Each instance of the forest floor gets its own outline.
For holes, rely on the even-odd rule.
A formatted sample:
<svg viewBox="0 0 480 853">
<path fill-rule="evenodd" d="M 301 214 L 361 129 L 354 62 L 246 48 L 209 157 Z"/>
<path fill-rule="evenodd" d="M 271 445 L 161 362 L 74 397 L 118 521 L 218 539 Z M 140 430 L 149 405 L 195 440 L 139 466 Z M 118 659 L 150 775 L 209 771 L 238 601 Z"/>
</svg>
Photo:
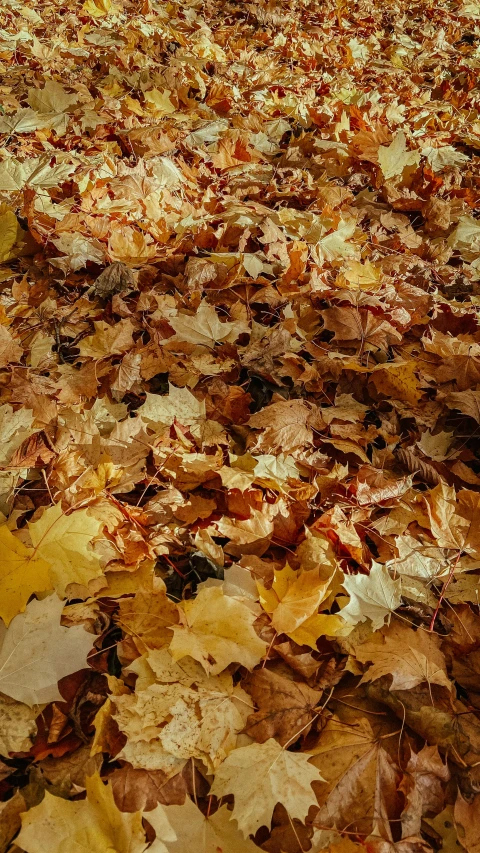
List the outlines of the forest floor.
<svg viewBox="0 0 480 853">
<path fill-rule="evenodd" d="M 480 119 L 480 7 L 476 1 L 200 2 L 3 0 L 0 32 L 0 853 L 188 853 L 429 853 L 478 853 L 480 832 Z"/>
</svg>

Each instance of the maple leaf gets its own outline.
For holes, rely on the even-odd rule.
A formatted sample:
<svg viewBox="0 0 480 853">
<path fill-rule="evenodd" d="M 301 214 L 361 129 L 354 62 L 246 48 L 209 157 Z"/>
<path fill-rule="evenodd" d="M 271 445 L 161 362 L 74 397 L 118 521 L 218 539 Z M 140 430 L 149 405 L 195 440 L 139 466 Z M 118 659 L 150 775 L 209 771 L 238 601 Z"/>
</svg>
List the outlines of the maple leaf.
<svg viewBox="0 0 480 853">
<path fill-rule="evenodd" d="M 315 709 L 323 695 L 302 683 L 297 683 L 266 669 L 254 671 L 243 683 L 244 687 L 252 697 L 258 707 L 257 711 L 248 717 L 245 732 L 262 744 L 270 738 L 275 738 L 282 746 L 289 745 L 299 733 L 306 737 L 316 716 Z"/>
<path fill-rule="evenodd" d="M 148 422 L 150 421 L 156 424 L 171 425 L 175 420 L 185 426 L 193 426 L 206 417 L 205 402 L 201 402 L 186 388 L 178 388 L 170 383 L 168 396 L 163 396 L 147 393 L 145 402 L 138 412 L 140 416 Z"/>
<path fill-rule="evenodd" d="M 232 662 L 240 663 L 248 669 L 252 669 L 261 659 L 266 649 L 266 643 L 257 636 L 253 627 L 255 617 L 251 610 L 242 602 L 224 595 L 220 587 L 201 589 L 194 600 L 184 601 L 179 606 L 180 625 L 173 627 L 174 636 L 169 647 L 173 657 L 177 661 L 188 655 L 201 663 L 205 670 L 213 675 L 220 673 Z"/>
<path fill-rule="evenodd" d="M 16 192 L 22 189 L 26 184 L 38 188 L 46 189 L 56 187 L 67 179 L 76 170 L 76 164 L 62 162 L 51 167 L 51 157 L 29 158 L 21 163 L 14 158 L 10 158 L 0 164 L 0 190 L 11 192 Z"/>
<path fill-rule="evenodd" d="M 374 291 L 378 289 L 381 285 L 382 274 L 381 269 L 373 264 L 368 260 L 364 263 L 354 260 L 349 260 L 345 266 L 342 272 L 339 283 L 343 283 L 344 279 L 347 286 L 354 290 L 365 290 Z"/>
<path fill-rule="evenodd" d="M 423 682 L 430 684 L 437 684 L 451 690 L 452 684 L 447 675 L 444 655 L 440 651 L 438 638 L 434 635 L 419 631 L 414 632 L 406 626 L 394 624 L 381 631 L 382 642 L 371 641 L 356 647 L 355 654 L 358 661 L 372 663 L 361 681 L 373 681 L 385 675 L 392 675 L 391 690 L 411 689 Z"/>
<path fill-rule="evenodd" d="M 29 133 L 38 129 L 42 124 L 42 120 L 35 110 L 28 108 L 23 108 L 10 115 L 2 115 L 0 118 L 0 132 L 10 135 L 21 133 Z"/>
<path fill-rule="evenodd" d="M 401 783 L 400 787 L 406 799 L 406 804 L 402 814 L 402 836 L 406 837 L 420 834 L 422 818 L 428 813 L 436 813 L 441 812 L 444 804 L 444 793 L 441 783 L 449 780 L 450 772 L 447 766 L 442 761 L 438 751 L 438 747 L 425 745 L 418 754 L 412 752 L 406 768 L 405 776 Z"/>
<path fill-rule="evenodd" d="M 377 390 L 386 397 L 401 400 L 411 406 L 416 407 L 419 403 L 421 399 L 421 392 L 417 376 L 418 370 L 415 362 L 411 361 L 404 364 L 388 363 L 384 365 L 379 365 L 372 376 L 372 380 Z"/>
<path fill-rule="evenodd" d="M 326 801 L 330 793 L 334 791 L 350 768 L 366 754 L 370 751 L 375 741 L 375 736 L 369 721 L 366 717 L 360 716 L 352 726 L 347 725 L 337 716 L 333 715 L 327 720 L 318 737 L 316 742 L 309 752 L 313 764 L 319 768 L 328 788 L 324 791 L 320 802 Z M 346 801 L 344 807 L 346 811 L 350 805 Z M 348 789 L 348 785 L 344 785 L 344 791 Z"/>
<path fill-rule="evenodd" d="M 109 326 L 105 321 L 99 321 L 95 322 L 95 333 L 81 340 L 79 347 L 81 355 L 97 359 L 101 359 L 114 353 L 122 353 L 130 349 L 133 344 L 133 340 L 132 335 L 134 330 L 134 326 L 129 318 Z"/>
<path fill-rule="evenodd" d="M 442 483 L 431 490 L 426 500 L 426 504 L 432 532 L 439 546 L 445 548 L 477 554 L 480 552 L 480 499 L 478 493 L 465 489 L 461 490 L 457 496 L 454 488 Z"/>
<path fill-rule="evenodd" d="M 442 461 L 449 458 L 449 452 L 453 438 L 453 432 L 443 431 L 433 434 L 428 430 L 423 433 L 421 440 L 416 444 L 426 456 L 436 461 Z"/>
<path fill-rule="evenodd" d="M 325 260 L 332 261 L 342 258 L 358 258 L 360 253 L 359 247 L 347 241 L 354 235 L 356 227 L 356 220 L 341 221 L 337 229 L 331 233 L 321 238 L 312 249 L 312 254 L 315 260 L 320 264 Z"/>
<path fill-rule="evenodd" d="M 450 408 L 454 408 L 466 415 L 471 417 L 480 423 L 480 388 L 458 392 L 453 392 L 448 395 L 445 402 Z"/>
<path fill-rule="evenodd" d="M 87 585 L 89 581 L 100 576 L 102 572 L 99 559 L 91 548 L 92 539 L 100 534 L 103 524 L 86 510 L 76 510 L 67 516 L 59 503 L 46 509 L 39 520 L 29 524 L 29 534 L 37 555 L 49 565 L 51 577 L 58 595 L 64 596 L 66 587 L 72 582 Z"/>
<path fill-rule="evenodd" d="M 116 808 L 110 784 L 104 785 L 98 774 L 86 780 L 87 800 L 70 802 L 46 792 L 43 801 L 22 816 L 22 827 L 18 840 L 26 853 L 64 853 L 67 844 L 71 850 L 87 849 L 93 853 L 105 853 L 110 850 L 119 853 L 143 853 L 147 848 L 141 813 L 128 814 L 122 813 Z M 162 843 L 156 842 L 148 848 L 154 853 L 165 853 L 166 848 Z"/>
<path fill-rule="evenodd" d="M 325 328 L 334 331 L 334 340 L 360 342 L 362 346 L 377 347 L 381 349 L 387 349 L 389 345 L 400 342 L 402 338 L 401 334 L 383 317 L 376 317 L 371 311 L 361 308 L 335 306 L 337 307 L 326 309 L 322 312 Z"/>
<path fill-rule="evenodd" d="M 321 769 L 330 781 L 330 790 L 320 798 L 320 808 L 313 823 L 324 827 L 331 826 L 339 827 L 356 826 L 359 831 L 389 838 L 390 834 L 386 801 L 395 798 L 397 785 L 396 771 L 392 761 L 380 744 L 369 742 L 361 728 L 357 733 L 353 732 L 351 738 L 342 738 L 344 743 L 339 742 L 337 748 L 344 753 L 335 758 L 333 774 L 328 768 L 328 752 L 323 752 L 312 759 Z M 339 764 L 347 759 L 347 767 L 337 776 Z"/>
<path fill-rule="evenodd" d="M 28 601 L 33 593 L 46 591 L 52 589 L 52 583 L 49 563 L 37 556 L 34 549 L 27 546 L 10 531 L 7 525 L 1 525 L 0 530 L 0 547 L 2 551 L 2 561 L 0 565 L 0 615 L 7 626 L 18 613 L 23 612 Z"/>
<path fill-rule="evenodd" d="M 242 322 L 221 322 L 213 306 L 209 305 L 206 301 L 202 301 L 196 311 L 194 316 L 179 314 L 175 317 L 169 318 L 169 323 L 177 334 L 174 338 L 167 339 L 171 341 L 186 341 L 211 348 L 217 343 L 226 342 L 234 342 L 243 332 L 250 332 L 249 326 Z"/>
<path fill-rule="evenodd" d="M 461 216 L 455 229 L 450 235 L 448 239 L 449 245 L 460 252 L 461 256 L 466 260 L 475 260 L 480 242 L 480 228 L 478 220 L 471 216 Z"/>
<path fill-rule="evenodd" d="M 480 796 L 477 794 L 470 803 L 465 800 L 459 792 L 454 808 L 454 812 L 455 822 L 462 845 L 467 851 L 467 853 L 477 853 L 479 845 L 478 841 L 479 837 L 478 832 L 478 820 L 479 814 L 478 809 L 480 802 Z"/>
<path fill-rule="evenodd" d="M 378 161 L 384 177 L 386 180 L 401 175 L 407 166 L 411 166 L 418 165 L 421 156 L 419 151 L 408 151 L 406 147 L 406 138 L 403 131 L 398 131 L 390 145 L 386 146 L 380 145 L 378 149 Z"/>
<path fill-rule="evenodd" d="M 3 693 L 30 706 L 62 699 L 56 683 L 63 677 L 86 667 L 86 657 L 93 644 L 93 636 L 84 631 L 83 627 L 64 628 L 59 623 L 64 604 L 54 596 L 49 596 L 41 601 L 33 600 L 28 604 L 24 613 L 16 616 L 5 633 L 0 651 L 0 688 Z"/>
<path fill-rule="evenodd" d="M 215 768 L 237 744 L 237 734 L 243 729 L 248 708 L 248 698 L 241 688 L 234 688 L 230 675 L 226 673 L 220 676 L 206 676 L 202 667 L 188 657 L 177 665 L 167 650 L 150 653 L 146 663 L 154 674 L 151 679 L 147 670 L 137 659 L 131 669 L 139 674 L 134 695 L 119 695 L 113 700 L 117 709 L 115 718 L 120 728 L 128 737 L 128 741 L 119 756 L 131 762 L 134 767 L 170 772 L 172 768 L 181 769 L 185 760 L 195 757 L 203 761 L 212 773 Z"/>
<path fill-rule="evenodd" d="M 0 326 L 0 368 L 6 367 L 9 363 L 20 361 L 23 354 L 23 350 L 21 346 L 4 326 Z"/>
<path fill-rule="evenodd" d="M 154 828 L 158 839 L 164 842 L 169 853 L 183 853 L 188 849 L 193 849 L 199 853 L 253 853 L 258 852 L 258 847 L 249 840 L 243 837 L 236 826 L 227 807 L 223 806 L 210 816 L 205 816 L 189 797 L 183 805 L 158 806 L 154 811 L 148 813 L 148 821 Z"/>
<path fill-rule="evenodd" d="M 322 601 L 327 597 L 330 584 L 330 578 L 325 581 L 314 571 L 297 573 L 287 564 L 284 569 L 274 572 L 274 579 L 271 589 L 267 590 L 263 585 L 259 584 L 260 601 L 264 610 L 271 614 L 272 624 L 278 633 L 286 633 L 295 640 L 294 633 L 307 619 L 317 612 Z"/>
<path fill-rule="evenodd" d="M 22 408 L 14 412 L 13 408 L 10 404 L 5 404 L 0 407 L 0 464 L 4 467 L 10 460 L 15 451 L 33 432 L 32 426 L 33 414 L 32 410 Z"/>
<path fill-rule="evenodd" d="M 393 580 L 390 575 L 389 571 L 383 564 L 373 563 L 368 577 L 360 574 L 344 576 L 343 585 L 350 596 L 350 601 L 340 612 L 343 619 L 353 625 L 370 618 L 374 630 L 381 628 L 387 617 L 401 604 L 401 579 Z"/>
<path fill-rule="evenodd" d="M 123 812 L 135 812 L 144 809 L 149 812 L 156 807 L 159 802 L 182 802 L 185 797 L 187 790 L 186 781 L 184 776 L 181 772 L 170 779 L 167 774 L 160 771 L 149 771 L 142 769 L 134 769 L 130 764 L 126 763 L 109 776 L 116 805 Z"/>
<path fill-rule="evenodd" d="M 285 750 L 272 738 L 261 744 L 253 744 L 235 749 L 217 769 L 211 791 L 213 795 L 220 797 L 233 793 L 235 802 L 232 817 L 238 822 L 239 828 L 245 836 L 255 833 L 260 826 L 269 826 L 275 805 L 280 802 L 286 809 L 291 819 L 297 818 L 303 821 L 310 807 L 317 804 L 311 785 L 315 781 L 322 781 L 320 774 L 309 762 L 309 756 L 299 753 L 291 753 Z"/>
<path fill-rule="evenodd" d="M 262 544 L 263 540 L 269 540 L 274 530 L 274 524 L 267 514 L 258 510 L 252 509 L 249 518 L 244 520 L 225 517 L 216 522 L 216 526 L 220 534 L 230 539 L 235 546 L 253 545 L 259 543 L 261 554 L 264 549 Z"/>
<path fill-rule="evenodd" d="M 105 259 L 105 251 L 102 245 L 99 241 L 85 237 L 83 234 L 76 232 L 67 232 L 62 234 L 57 238 L 52 240 L 53 244 L 63 255 L 52 259 L 52 263 L 67 273 L 71 270 L 75 271 L 84 268 L 89 261 L 103 266 Z"/>
<path fill-rule="evenodd" d="M 439 364 L 435 370 L 435 374 L 440 382 L 454 381 L 459 391 L 470 390 L 480 384 L 480 346 L 475 342 L 464 340 L 460 337 L 453 337 L 434 330 L 430 337 L 426 336 L 421 340 L 426 351 L 433 353 L 439 357 Z"/>
<path fill-rule="evenodd" d="M 178 613 L 175 604 L 167 597 L 165 585 L 158 578 L 154 578 L 156 582 L 152 589 L 139 589 L 132 598 L 120 599 L 117 619 L 118 623 L 125 632 L 130 635 L 140 652 L 145 652 L 147 648 L 152 649 L 168 646 L 172 638 L 171 626 L 178 622 Z"/>
<path fill-rule="evenodd" d="M 302 400 L 292 400 L 272 404 L 249 418 L 249 425 L 256 429 L 266 429 L 257 439 L 257 446 L 261 449 L 268 451 L 280 450 L 287 453 L 296 448 L 313 442 L 313 429 L 320 430 L 324 427 L 320 414 L 312 409 Z"/>
</svg>

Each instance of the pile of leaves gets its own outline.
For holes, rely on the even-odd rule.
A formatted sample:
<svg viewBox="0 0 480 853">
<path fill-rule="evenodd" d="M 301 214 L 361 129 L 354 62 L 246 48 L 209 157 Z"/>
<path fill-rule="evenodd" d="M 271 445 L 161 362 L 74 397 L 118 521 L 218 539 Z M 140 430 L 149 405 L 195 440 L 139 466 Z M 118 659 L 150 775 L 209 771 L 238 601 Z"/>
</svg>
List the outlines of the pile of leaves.
<svg viewBox="0 0 480 853">
<path fill-rule="evenodd" d="M 308 853 L 478 853 L 480 829 L 480 122 L 480 7 L 477 0 L 338 0 L 285 2 L 118 0 L 3 0 L 0 33 L 0 727 L 0 852 L 157 853 Z"/>
</svg>

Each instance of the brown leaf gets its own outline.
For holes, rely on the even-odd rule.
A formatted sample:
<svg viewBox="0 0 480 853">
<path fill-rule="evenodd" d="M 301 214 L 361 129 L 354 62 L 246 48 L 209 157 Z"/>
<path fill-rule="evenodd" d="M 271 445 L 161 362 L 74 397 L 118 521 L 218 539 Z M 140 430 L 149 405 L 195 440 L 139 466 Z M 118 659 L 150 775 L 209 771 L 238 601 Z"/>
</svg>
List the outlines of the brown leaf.
<svg viewBox="0 0 480 853">
<path fill-rule="evenodd" d="M 276 738 L 281 745 L 292 744 L 301 734 L 304 738 L 308 733 L 318 713 L 315 709 L 319 704 L 322 694 L 299 682 L 292 681 L 267 669 L 260 669 L 247 677 L 243 684 L 259 709 L 248 717 L 245 731 L 258 742 L 262 743 L 271 738 Z"/>
<path fill-rule="evenodd" d="M 422 817 L 431 811 L 436 814 L 443 809 L 445 794 L 441 782 L 447 782 L 451 776 L 447 766 L 442 762 L 436 746 L 426 746 L 417 754 L 412 752 L 403 778 L 400 784 L 400 788 L 406 799 L 406 805 L 402 812 L 402 835 L 405 839 L 412 835 L 420 835 Z"/>
<path fill-rule="evenodd" d="M 129 763 L 123 762 L 121 767 L 114 770 L 109 777 L 116 805 L 122 812 L 151 811 L 159 803 L 166 805 L 175 804 L 182 805 L 187 794 L 187 786 L 184 776 L 180 773 L 171 777 L 161 771 L 153 771 L 141 769 L 134 769 Z"/>
<path fill-rule="evenodd" d="M 132 270 L 123 263 L 117 261 L 105 268 L 95 281 L 90 289 L 98 297 L 102 299 L 108 299 L 114 294 L 123 292 L 134 287 L 134 276 Z"/>
<path fill-rule="evenodd" d="M 467 415 L 475 420 L 480 424 L 480 387 L 477 387 L 475 390 L 471 389 L 459 392 L 451 392 L 446 398 L 445 402 L 449 408 L 456 409 L 463 414 Z"/>
<path fill-rule="evenodd" d="M 480 849 L 480 795 L 475 796 L 470 803 L 465 801 L 459 792 L 454 809 L 455 822 L 459 836 L 459 840 L 468 853 L 479 853 Z"/>
<path fill-rule="evenodd" d="M 359 469 L 356 479 L 352 485 L 352 489 L 356 494 L 357 500 L 360 506 L 379 503 L 394 500 L 406 492 L 412 485 L 411 478 L 407 477 L 400 479 L 395 479 L 386 476 L 383 471 L 371 467 L 363 466 Z"/>
<path fill-rule="evenodd" d="M 401 465 L 405 467 L 411 474 L 417 475 L 426 483 L 430 485 L 438 485 L 444 481 L 435 468 L 417 456 L 409 449 L 398 447 L 395 452 L 395 454 Z"/>
<path fill-rule="evenodd" d="M 322 430 L 324 426 L 320 413 L 303 400 L 292 400 L 274 403 L 249 418 L 249 425 L 255 429 L 262 429 L 266 430 L 257 437 L 257 444 L 265 453 L 281 449 L 285 453 L 306 444 L 313 444 L 313 430 Z"/>
<path fill-rule="evenodd" d="M 323 311 L 322 315 L 326 329 L 334 332 L 334 340 L 345 341 L 354 341 L 361 347 L 368 345 L 374 348 L 387 349 L 389 345 L 400 342 L 402 338 L 401 334 L 383 317 L 377 317 L 371 312 L 363 308 L 343 307 L 337 306 Z"/>
<path fill-rule="evenodd" d="M 20 814 L 26 810 L 26 801 L 18 790 L 13 797 L 0 805 L 0 851 L 7 851 L 10 843 L 20 828 L 21 824 Z"/>
<path fill-rule="evenodd" d="M 303 678 L 307 680 L 315 674 L 321 666 L 321 661 L 315 659 L 310 651 L 304 651 L 306 647 L 299 646 L 292 640 L 288 640 L 274 646 L 275 651 L 291 668 L 295 672 Z"/>
</svg>

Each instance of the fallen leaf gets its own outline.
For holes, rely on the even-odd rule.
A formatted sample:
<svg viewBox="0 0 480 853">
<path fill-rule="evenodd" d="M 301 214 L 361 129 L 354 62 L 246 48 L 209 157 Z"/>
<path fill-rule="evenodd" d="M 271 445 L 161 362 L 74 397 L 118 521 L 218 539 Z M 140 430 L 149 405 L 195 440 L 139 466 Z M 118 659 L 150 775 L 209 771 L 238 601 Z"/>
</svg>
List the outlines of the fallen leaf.
<svg viewBox="0 0 480 853">
<path fill-rule="evenodd" d="M 37 729 L 35 722 L 37 714 L 31 708 L 4 695 L 0 695 L 0 755 L 8 757 L 9 753 L 22 752 L 28 752 Z"/>
<path fill-rule="evenodd" d="M 271 738 L 275 738 L 282 746 L 291 745 L 301 733 L 305 738 L 318 714 L 316 710 L 322 696 L 321 692 L 313 690 L 301 682 L 297 683 L 266 669 L 253 672 L 244 682 L 244 687 L 258 706 L 258 710 L 248 717 L 245 731 L 258 742 L 262 743 Z"/>
<path fill-rule="evenodd" d="M 480 848 L 478 829 L 478 820 L 479 814 L 478 807 L 480 799 L 479 794 L 474 797 L 472 802 L 468 803 L 459 792 L 454 809 L 454 816 L 460 842 L 467 851 L 467 853 L 477 853 Z"/>
<path fill-rule="evenodd" d="M 8 529 L 7 525 L 1 525 L 0 530 L 0 545 L 3 557 L 0 567 L 0 615 L 7 626 L 17 614 L 23 612 L 28 601 L 32 594 L 52 590 L 52 582 L 49 563 L 37 555 L 35 550 L 27 546 Z"/>
<path fill-rule="evenodd" d="M 385 675 L 392 675 L 391 690 L 406 690 L 411 689 L 422 683 L 437 684 L 451 690 L 452 685 L 447 675 L 445 659 L 440 649 L 440 644 L 436 635 L 419 630 L 415 632 L 406 626 L 394 623 L 387 628 L 383 628 L 377 641 L 368 642 L 356 647 L 355 653 L 356 659 L 364 663 L 368 661 L 372 664 L 363 676 L 362 681 L 373 681 Z"/>
<path fill-rule="evenodd" d="M 216 343 L 229 342 L 233 343 L 242 333 L 250 331 L 248 325 L 240 322 L 221 322 L 213 306 L 203 301 L 198 307 L 194 316 L 184 315 L 179 314 L 169 319 L 169 323 L 176 332 L 175 338 L 169 338 L 170 341 L 178 340 L 213 348 Z"/>
<path fill-rule="evenodd" d="M 87 666 L 86 658 L 93 645 L 93 637 L 81 627 L 64 628 L 59 624 L 64 604 L 54 594 L 40 601 L 32 600 L 27 606 L 25 612 L 15 617 L 4 635 L 0 653 L 0 688 L 3 693 L 31 707 L 36 705 L 63 699 L 56 685 L 60 679 Z"/>
<path fill-rule="evenodd" d="M 297 818 L 303 821 L 310 807 L 317 804 L 311 785 L 315 781 L 322 781 L 320 774 L 308 761 L 308 756 L 300 753 L 291 753 L 285 750 L 272 738 L 262 744 L 253 744 L 235 749 L 217 770 L 211 790 L 213 795 L 220 797 L 233 793 L 235 802 L 232 816 L 238 823 L 239 828 L 245 837 L 256 832 L 260 826 L 269 826 L 275 805 L 279 802 L 283 804 L 291 819 Z"/>
<path fill-rule="evenodd" d="M 251 670 L 261 659 L 266 649 L 266 643 L 257 636 L 253 627 L 255 617 L 251 610 L 242 602 L 224 595 L 222 590 L 216 587 L 200 590 L 195 599 L 183 602 L 179 607 L 180 624 L 173 627 L 174 634 L 170 647 L 173 658 L 177 661 L 188 655 L 201 663 L 205 670 L 213 675 L 220 673 L 232 662 L 239 663 Z"/>
<path fill-rule="evenodd" d="M 200 853 L 254 853 L 258 848 L 249 840 L 243 837 L 236 826 L 227 807 L 223 806 L 212 815 L 206 817 L 188 797 L 183 805 L 158 806 L 155 810 L 148 813 L 148 820 L 155 830 L 158 839 L 164 842 L 169 853 L 184 853 L 185 850 L 193 848 Z"/>
<path fill-rule="evenodd" d="M 114 850 L 118 853 L 143 853 L 147 848 L 141 813 L 127 814 L 119 812 L 114 803 L 111 787 L 103 784 L 98 774 L 86 780 L 87 799 L 73 802 L 53 796 L 47 791 L 44 800 L 22 816 L 22 828 L 17 840 L 26 853 L 43 853 L 47 849 L 52 853 L 63 853 L 66 844 L 73 845 L 79 850 L 83 847 L 94 853 L 104 853 L 109 850 Z M 148 848 L 157 853 L 164 853 L 166 847 L 158 841 Z"/>
<path fill-rule="evenodd" d="M 265 611 L 271 614 L 272 624 L 278 633 L 285 633 L 290 636 L 310 617 L 316 613 L 323 600 L 327 597 L 330 584 L 330 577 L 326 580 L 321 579 L 316 571 L 298 573 L 291 569 L 288 565 L 280 571 L 275 571 L 273 583 L 271 589 L 267 589 L 259 584 L 260 601 Z"/>
<path fill-rule="evenodd" d="M 79 509 L 66 516 L 59 503 L 46 509 L 39 520 L 29 525 L 29 531 L 32 543 L 39 558 L 48 563 L 52 580 L 58 594 L 63 596 L 69 583 L 87 584 L 92 579 L 99 577 L 102 573 L 99 560 L 91 548 L 92 539 L 100 534 L 103 524 L 86 510 Z"/>
<path fill-rule="evenodd" d="M 444 793 L 441 782 L 447 782 L 450 777 L 449 769 L 442 761 L 436 746 L 425 745 L 418 754 L 412 753 L 408 762 L 404 778 L 400 786 L 407 802 L 402 813 L 402 834 L 404 838 L 415 835 L 420 835 L 422 818 L 429 813 L 438 813 L 442 811 L 444 803 Z"/>
<path fill-rule="evenodd" d="M 386 619 L 401 604 L 401 579 L 393 580 L 388 570 L 384 565 L 373 563 L 369 576 L 359 574 L 344 576 L 343 585 L 350 596 L 350 601 L 341 611 L 341 615 L 344 620 L 355 625 L 370 618 L 374 631 L 382 627 Z"/>
<path fill-rule="evenodd" d="M 406 138 L 403 131 L 398 131 L 392 142 L 387 146 L 380 145 L 378 149 L 378 161 L 384 177 L 387 180 L 400 175 L 407 166 L 417 165 L 420 160 L 420 152 L 415 150 L 409 152 L 406 147 Z"/>
</svg>

